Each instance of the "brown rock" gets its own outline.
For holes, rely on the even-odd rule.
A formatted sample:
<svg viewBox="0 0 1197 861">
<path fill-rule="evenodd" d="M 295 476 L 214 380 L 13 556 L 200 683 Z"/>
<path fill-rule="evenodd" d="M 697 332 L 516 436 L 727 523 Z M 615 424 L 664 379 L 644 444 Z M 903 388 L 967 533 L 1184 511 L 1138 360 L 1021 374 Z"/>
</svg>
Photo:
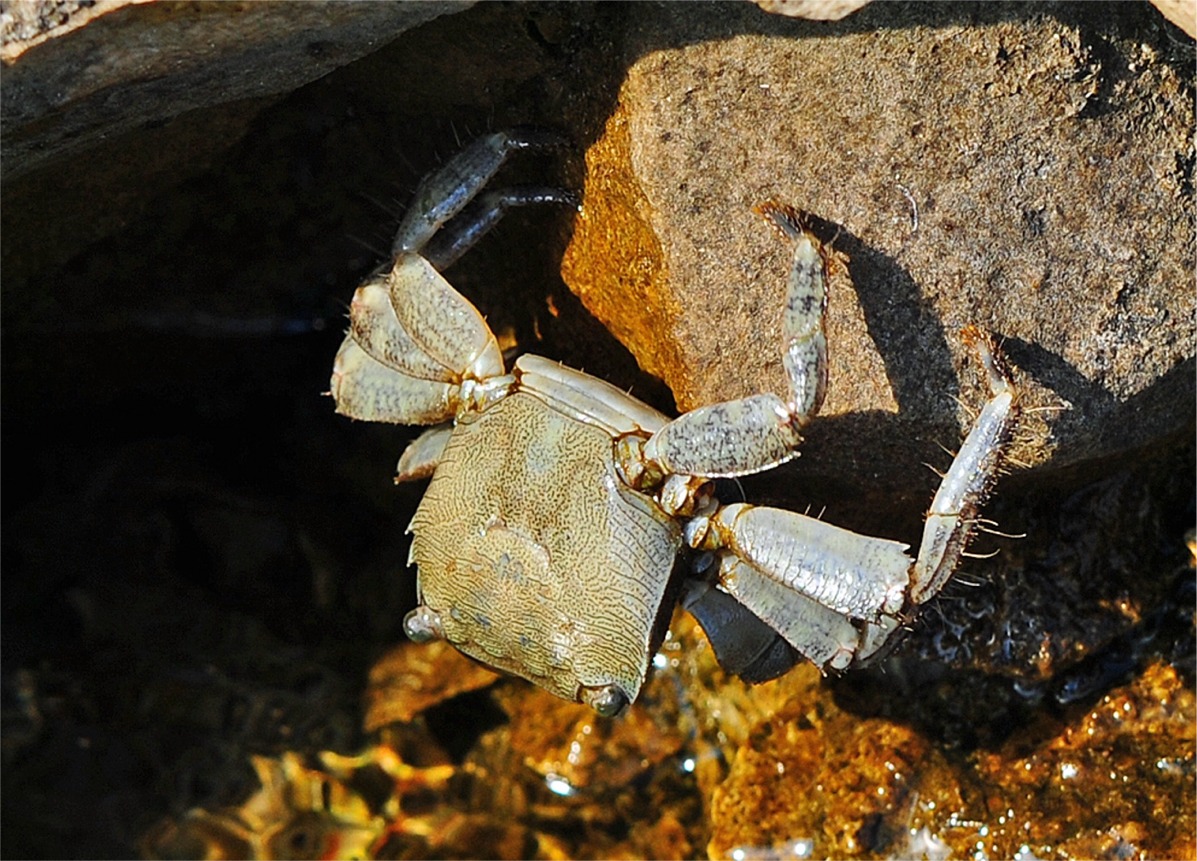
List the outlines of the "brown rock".
<svg viewBox="0 0 1197 861">
<path fill-rule="evenodd" d="M 389 650 L 371 667 L 366 695 L 366 709 L 364 724 L 367 731 L 375 731 L 395 722 L 408 722 L 427 709 L 453 697 L 489 686 L 497 680 L 495 673 L 468 659 L 446 642 L 440 641 L 422 645 L 404 644 Z"/>
<path fill-rule="evenodd" d="M 728 777 L 712 796 L 710 857 L 732 857 L 737 848 L 748 858 L 794 853 L 796 840 L 811 857 L 966 857 L 981 851 L 988 857 L 1193 857 L 1192 798 L 1194 704 L 1191 686 L 1168 667 L 1153 663 L 1132 683 L 1109 693 L 1089 709 L 1074 708 L 1058 720 L 1042 714 L 1034 721 L 1006 724 L 1007 740 L 994 747 L 949 751 L 932 744 L 935 714 L 956 707 L 978 722 L 991 721 L 988 702 L 945 702 L 939 689 L 925 688 L 906 703 L 875 701 L 870 709 L 880 714 L 864 716 L 843 709 L 822 689 L 760 718 L 746 743 L 737 751 Z"/>
<path fill-rule="evenodd" d="M 726 781 L 718 787 L 711 800 L 713 831 L 708 851 L 711 857 L 735 857 L 736 849 L 751 856 L 780 857 L 791 854 L 818 857 L 868 857 L 886 847 L 892 836 L 877 833 L 880 824 L 890 819 L 900 820 L 916 795 L 910 786 L 943 765 L 918 732 L 898 724 L 874 719 L 862 720 L 833 708 L 825 701 L 796 700 L 756 726 L 748 742 L 738 750 Z M 805 843 L 803 853 L 787 847 Z"/>
<path fill-rule="evenodd" d="M 5 99 L 0 114 L 4 124 L 5 178 L 16 176 L 67 152 L 84 150 L 105 139 L 206 106 L 287 93 L 341 65 L 365 55 L 405 30 L 445 13 L 465 8 L 469 3 L 348 4 L 320 2 L 297 5 L 274 3 L 157 3 L 144 0 L 102 0 L 96 3 L 11 4 L 0 58 L 4 72 Z M 40 14 L 37 20 L 27 20 L 33 9 Z M 213 148 L 232 141 L 212 141 Z"/>
<path fill-rule="evenodd" d="M 1133 27 L 1093 29 L 1064 8 L 1025 18 L 961 12 L 958 27 L 943 28 L 944 7 L 872 7 L 836 25 L 754 18 L 756 11 L 694 10 L 683 17 L 664 7 L 639 7 L 624 50 L 632 58 L 613 117 L 588 153 L 585 207 L 563 265 L 569 285 L 650 371 L 667 381 L 681 410 L 766 389 L 782 392 L 778 328 L 787 250 L 751 211 L 753 204 L 775 197 L 826 218 L 843 262 L 834 271 L 829 313 L 831 382 L 827 402 L 794 473 L 809 481 L 856 474 L 877 499 L 928 497 L 933 480 L 917 471 L 919 462 L 946 463 L 936 444 L 954 447 L 985 393 L 958 333 L 970 322 L 995 331 L 1021 369 L 1027 404 L 1057 411 L 1032 413 L 1014 457 L 1021 465 L 1061 467 L 1131 450 L 1192 427 L 1192 282 L 1191 83 L 1161 55 L 1165 46 L 1136 37 Z"/>
<path fill-rule="evenodd" d="M 380 47 L 403 31 L 469 3 L 403 3 L 399 4 L 222 2 L 187 4 L 138 0 L 102 0 L 96 3 L 14 3 L 7 6 L 0 70 L 4 91 L 0 122 L 6 204 L 24 213 L 17 227 L 6 230 L 6 262 L 16 278 L 60 265 L 74 254 L 131 222 L 154 197 L 203 172 L 241 138 L 260 112 L 286 94 Z"/>
</svg>

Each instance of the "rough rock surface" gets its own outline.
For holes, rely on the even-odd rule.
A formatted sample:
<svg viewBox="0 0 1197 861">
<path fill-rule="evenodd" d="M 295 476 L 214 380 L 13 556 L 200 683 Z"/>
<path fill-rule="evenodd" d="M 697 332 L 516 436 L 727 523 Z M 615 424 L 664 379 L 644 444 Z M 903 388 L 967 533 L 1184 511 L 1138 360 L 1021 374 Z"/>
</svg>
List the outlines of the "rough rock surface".
<svg viewBox="0 0 1197 861">
<path fill-rule="evenodd" d="M 1152 0 L 1152 2 L 1166 18 L 1186 33 L 1190 38 L 1197 38 L 1197 8 L 1192 3 L 1188 3 L 1183 0 Z"/>
<path fill-rule="evenodd" d="M 792 203 L 827 220 L 842 261 L 835 269 L 829 311 L 831 381 L 827 403 L 794 474 L 820 476 L 855 466 L 886 497 L 901 496 L 919 462 L 939 463 L 935 443 L 952 446 L 984 394 L 958 332 L 971 322 L 996 332 L 1022 371 L 1027 404 L 1060 410 L 1033 414 L 1013 457 L 1022 465 L 1062 467 L 1140 448 L 1193 428 L 1193 210 L 1192 84 L 1140 36 L 1090 25 L 1077 7 L 1016 16 L 992 7 L 945 15 L 943 7 L 866 8 L 834 26 L 795 21 L 737 23 L 713 8 L 683 16 L 652 6 L 624 43 L 629 66 L 613 115 L 587 157 L 586 207 L 565 257 L 566 282 L 649 370 L 666 380 L 682 409 L 782 386 L 778 326 L 787 250 L 750 210 L 767 198 Z"/>
<path fill-rule="evenodd" d="M 765 11 L 777 14 L 814 20 L 838 20 L 868 4 L 871 0 L 756 0 L 758 6 Z"/>
</svg>

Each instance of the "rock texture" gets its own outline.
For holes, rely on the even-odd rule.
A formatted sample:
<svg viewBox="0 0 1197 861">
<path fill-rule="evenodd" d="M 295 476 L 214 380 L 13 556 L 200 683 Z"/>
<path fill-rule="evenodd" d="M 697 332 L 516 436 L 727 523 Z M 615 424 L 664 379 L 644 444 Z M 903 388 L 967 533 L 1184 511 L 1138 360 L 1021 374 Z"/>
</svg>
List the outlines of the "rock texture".
<svg viewBox="0 0 1197 861">
<path fill-rule="evenodd" d="M 1083 713 L 1074 709 L 1063 722 L 1041 717 L 1016 727 L 996 746 L 963 753 L 927 747 L 924 734 L 885 713 L 864 717 L 822 702 L 814 707 L 796 698 L 756 725 L 712 799 L 711 858 L 735 857 L 736 853 L 779 853 L 794 842 L 804 842 L 814 857 L 1009 858 L 1144 856 L 1192 857 L 1192 832 L 1175 819 L 1159 820 L 1148 787 L 1179 786 L 1192 764 L 1187 755 L 1175 756 L 1193 744 L 1193 691 L 1169 668 L 1156 665 L 1134 684 L 1114 689 Z"/>
<path fill-rule="evenodd" d="M 647 11 L 624 45 L 630 63 L 614 112 L 588 156 L 586 205 L 565 258 L 566 282 L 646 367 L 667 381 L 681 409 L 782 386 L 777 314 L 784 288 L 785 248 L 750 210 L 767 198 L 792 203 L 827 220 L 830 245 L 840 253 L 829 310 L 831 381 L 824 416 L 794 473 L 817 476 L 856 469 L 878 481 L 883 496 L 903 495 L 912 464 L 937 461 L 935 443 L 952 446 L 984 394 L 958 332 L 971 322 L 996 332 L 1023 373 L 1028 405 L 1039 406 L 1013 456 L 1022 465 L 1063 467 L 1141 448 L 1192 428 L 1193 115 L 1188 82 L 1150 43 L 1057 14 L 1016 16 L 973 10 L 944 23 L 940 8 L 866 9 L 838 25 L 749 21 L 737 29 L 720 10 L 677 16 L 664 9 Z"/>
<path fill-rule="evenodd" d="M 839 20 L 866 5 L 871 0 L 757 0 L 757 6 L 768 12 L 813 20 Z"/>
</svg>

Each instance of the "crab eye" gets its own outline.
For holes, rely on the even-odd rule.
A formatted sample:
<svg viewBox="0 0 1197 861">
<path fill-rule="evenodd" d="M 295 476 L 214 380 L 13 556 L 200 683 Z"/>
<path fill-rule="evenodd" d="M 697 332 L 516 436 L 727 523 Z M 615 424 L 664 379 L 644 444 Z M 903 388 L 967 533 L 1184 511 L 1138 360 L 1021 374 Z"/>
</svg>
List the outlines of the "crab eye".
<svg viewBox="0 0 1197 861">
<path fill-rule="evenodd" d="M 628 697 L 619 687 L 613 684 L 603 686 L 582 688 L 580 695 L 581 702 L 591 706 L 600 715 L 606 717 L 615 717 L 628 703 Z"/>
<path fill-rule="evenodd" d="M 444 635 L 440 615 L 421 604 L 405 616 L 403 625 L 405 633 L 410 640 L 417 643 L 425 643 L 437 639 L 443 639 Z"/>
</svg>

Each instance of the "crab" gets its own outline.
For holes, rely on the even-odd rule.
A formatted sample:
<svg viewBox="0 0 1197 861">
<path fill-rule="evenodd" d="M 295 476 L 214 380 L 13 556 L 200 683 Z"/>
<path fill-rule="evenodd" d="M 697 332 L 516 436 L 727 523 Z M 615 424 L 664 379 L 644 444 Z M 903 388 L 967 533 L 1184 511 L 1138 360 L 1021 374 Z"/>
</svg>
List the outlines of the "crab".
<svg viewBox="0 0 1197 861">
<path fill-rule="evenodd" d="M 672 419 L 605 381 L 533 354 L 522 354 L 510 369 L 482 315 L 439 274 L 511 206 L 546 202 L 575 203 L 568 193 L 542 188 L 481 192 L 513 151 L 552 143 L 540 131 L 514 130 L 482 136 L 423 180 L 395 238 L 392 261 L 358 288 L 350 305 L 349 328 L 334 365 L 330 389 L 339 413 L 358 419 L 431 427 L 410 444 L 399 461 L 397 482 L 432 477 L 410 525 L 419 604 L 403 621 L 406 635 L 419 643 L 441 638 L 491 668 L 529 680 L 559 697 L 588 704 L 603 716 L 615 715 L 636 699 L 677 602 L 700 622 L 723 669 L 752 683 L 776 678 L 804 657 L 828 674 L 880 658 L 919 608 L 944 589 L 962 558 L 1018 421 L 1018 393 L 993 338 L 973 326 L 962 331 L 987 379 L 989 395 L 931 502 L 917 556 L 899 541 L 864 536 L 793 511 L 717 499 L 716 480 L 766 471 L 795 458 L 804 428 L 818 412 L 826 391 L 827 253 L 797 210 L 771 202 L 756 208 L 793 246 L 786 302 L 781 314 L 787 397 L 766 393 L 698 408 Z"/>
</svg>

